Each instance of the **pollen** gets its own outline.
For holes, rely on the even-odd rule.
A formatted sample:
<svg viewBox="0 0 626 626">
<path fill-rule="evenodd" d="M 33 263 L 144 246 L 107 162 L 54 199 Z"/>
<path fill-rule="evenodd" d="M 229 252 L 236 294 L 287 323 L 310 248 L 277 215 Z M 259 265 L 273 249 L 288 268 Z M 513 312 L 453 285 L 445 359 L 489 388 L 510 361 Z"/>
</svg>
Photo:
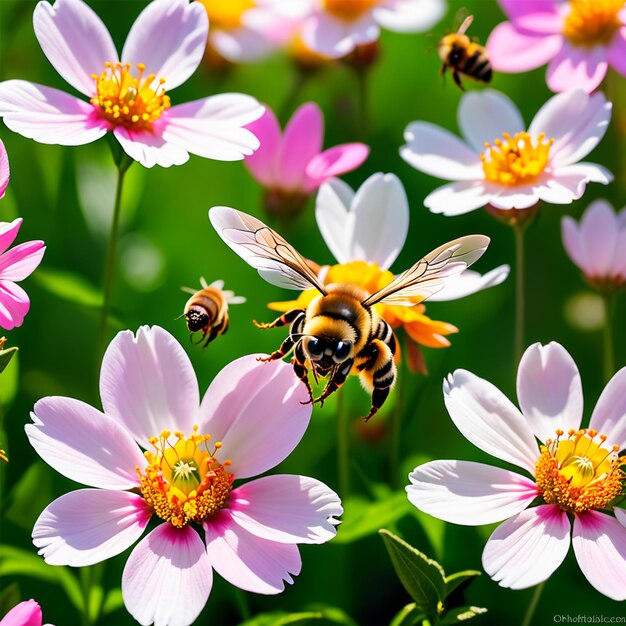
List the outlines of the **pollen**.
<svg viewBox="0 0 626 626">
<path fill-rule="evenodd" d="M 536 464 L 535 470 L 536 482 L 541 495 L 546 503 L 558 505 L 562 510 L 574 513 L 580 513 L 590 510 L 600 510 L 608 507 L 611 502 L 622 493 L 625 474 L 621 467 L 626 463 L 626 458 L 618 456 L 619 446 L 606 446 L 606 436 L 600 435 L 594 430 L 584 429 L 569 432 L 567 438 L 562 438 L 563 432 L 558 430 L 556 439 L 547 441 Z"/>
<path fill-rule="evenodd" d="M 91 99 L 91 103 L 100 110 L 104 117 L 115 124 L 138 130 L 151 130 L 153 123 L 161 117 L 162 113 L 171 106 L 170 99 L 166 94 L 163 85 L 166 79 L 162 78 L 157 81 L 154 74 L 144 75 L 145 67 L 142 63 L 137 65 L 137 77 L 133 76 L 130 64 L 113 63 L 107 62 L 103 73 L 99 75 L 92 75 L 96 85 L 96 95 Z"/>
<path fill-rule="evenodd" d="M 175 444 L 169 443 L 170 433 L 164 430 L 159 437 L 150 438 L 150 443 L 154 448 L 154 452 L 145 452 L 148 465 L 144 472 L 137 468 L 140 481 L 140 490 L 147 503 L 151 505 L 158 516 L 179 529 L 192 522 L 200 523 L 213 515 L 223 507 L 232 488 L 233 476 L 227 471 L 230 461 L 219 462 L 216 457 L 217 451 L 221 449 L 221 441 L 209 446 L 210 435 L 197 434 L 198 426 L 188 438 L 179 432 L 173 433 L 177 440 Z"/>
<path fill-rule="evenodd" d="M 244 12 L 251 9 L 255 6 L 254 0 L 197 0 L 204 6 L 208 16 L 211 30 L 232 30 L 241 26 L 241 19 Z"/>
<path fill-rule="evenodd" d="M 345 21 L 353 21 L 358 19 L 377 5 L 380 0 L 323 0 L 324 6 L 327 12 L 336 17 Z"/>
<path fill-rule="evenodd" d="M 625 0 L 569 0 L 569 12 L 565 18 L 563 26 L 563 35 L 574 45 L 591 47 L 608 43 L 623 24 L 618 15 L 625 7 Z"/>
<path fill-rule="evenodd" d="M 503 140 L 498 138 L 491 144 L 485 143 L 486 151 L 480 156 L 486 180 L 510 187 L 533 182 L 545 169 L 548 163 L 550 148 L 555 139 L 546 140 L 544 133 L 538 134 L 536 141 L 526 132 L 520 132 L 512 136 L 507 133 L 503 133 Z"/>
</svg>

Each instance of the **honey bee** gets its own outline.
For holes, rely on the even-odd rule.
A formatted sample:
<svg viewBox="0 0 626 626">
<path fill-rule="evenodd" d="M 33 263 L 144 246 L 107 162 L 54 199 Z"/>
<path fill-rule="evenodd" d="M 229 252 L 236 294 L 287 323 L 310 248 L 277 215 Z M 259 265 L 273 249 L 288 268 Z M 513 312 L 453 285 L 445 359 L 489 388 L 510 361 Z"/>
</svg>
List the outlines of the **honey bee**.
<svg viewBox="0 0 626 626">
<path fill-rule="evenodd" d="M 438 45 L 438 53 L 442 62 L 441 75 L 444 76 L 447 69 L 450 68 L 455 83 L 461 90 L 465 90 L 460 79 L 461 74 L 482 82 L 489 83 L 492 78 L 492 69 L 486 49 L 482 46 L 472 41 L 465 33 L 473 21 L 473 16 L 467 16 L 456 33 L 452 33 L 443 37 Z"/>
<path fill-rule="evenodd" d="M 229 320 L 228 315 L 228 305 L 242 303 L 246 301 L 242 296 L 236 296 L 233 291 L 223 290 L 224 281 L 220 280 L 215 281 L 209 285 L 203 277 L 199 279 L 203 289 L 197 290 L 184 286 L 182 290 L 193 295 L 185 305 L 183 314 L 178 317 L 185 317 L 188 329 L 192 336 L 200 331 L 202 335 L 198 343 L 204 342 L 203 347 L 207 347 L 209 343 L 219 335 L 225 334 L 228 329 Z"/>
<path fill-rule="evenodd" d="M 358 375 L 363 385 L 372 395 L 372 406 L 364 421 L 369 420 L 383 405 L 395 381 L 396 369 L 393 357 L 396 351 L 396 340 L 390 325 L 378 315 L 374 307 L 378 303 L 412 306 L 440 290 L 446 278 L 460 273 L 482 255 L 490 239 L 481 235 L 461 237 L 434 250 L 378 292 L 371 294 L 355 285 L 344 283 L 324 285 L 302 256 L 280 235 L 254 217 L 228 207 L 213 207 L 209 212 L 210 221 L 224 242 L 270 283 L 285 288 L 304 290 L 314 288 L 320 293 L 305 309 L 292 309 L 269 323 L 255 325 L 265 329 L 290 325 L 289 334 L 279 348 L 261 361 L 281 359 L 293 351 L 292 365 L 296 374 L 304 383 L 309 393 L 309 403 L 321 403 L 343 385 L 349 375 Z M 319 397 L 314 399 L 308 376 L 310 368 L 316 383 L 319 377 L 328 377 L 327 384 Z"/>
</svg>

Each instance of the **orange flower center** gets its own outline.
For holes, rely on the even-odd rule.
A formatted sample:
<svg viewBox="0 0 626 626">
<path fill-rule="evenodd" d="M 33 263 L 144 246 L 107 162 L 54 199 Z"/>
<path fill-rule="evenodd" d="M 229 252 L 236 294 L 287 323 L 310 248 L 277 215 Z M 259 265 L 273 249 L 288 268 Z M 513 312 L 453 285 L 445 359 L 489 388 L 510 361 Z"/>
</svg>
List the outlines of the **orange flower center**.
<svg viewBox="0 0 626 626">
<path fill-rule="evenodd" d="M 563 26 L 563 35 L 573 44 L 577 46 L 591 46 L 607 44 L 622 25 L 619 14 L 625 5 L 624 0 L 569 0 L 569 12 L 565 18 Z"/>
<path fill-rule="evenodd" d="M 485 143 L 486 151 L 480 156 L 484 173 L 487 180 L 506 186 L 516 186 L 534 181 L 544 170 L 548 162 L 550 148 L 555 139 L 551 139 L 544 143 L 545 135 L 541 132 L 535 141 L 527 132 L 520 132 L 511 137 L 510 133 L 503 133 L 504 141 L 498 138 L 491 144 Z"/>
<path fill-rule="evenodd" d="M 199 523 L 213 515 L 222 508 L 231 490 L 234 476 L 227 471 L 230 461 L 219 462 L 216 458 L 216 453 L 222 446 L 220 442 L 215 443 L 213 451 L 207 446 L 211 435 L 199 435 L 195 425 L 193 434 L 188 437 L 179 432 L 173 433 L 178 441 L 173 445 L 169 444 L 170 431 L 163 431 L 159 437 L 150 438 L 150 443 L 154 448 L 154 452 L 144 452 L 148 465 L 143 472 L 138 468 L 141 492 L 144 498 L 153 508 L 155 513 L 161 518 L 180 528 L 191 522 Z"/>
<path fill-rule="evenodd" d="M 597 434 L 594 430 L 584 429 L 578 431 L 570 430 L 566 439 L 561 439 L 564 431 L 556 431 L 556 439 L 547 441 L 536 464 L 535 473 L 537 486 L 545 502 L 549 504 L 555 504 L 565 511 L 579 513 L 593 509 L 605 509 L 622 491 L 625 474 L 621 467 L 626 459 L 618 456 L 619 446 L 605 447 L 606 436 Z"/>
<path fill-rule="evenodd" d="M 204 6 L 208 15 L 211 30 L 232 30 L 241 26 L 241 17 L 245 11 L 254 8 L 255 4 L 254 0 L 197 0 Z"/>
<path fill-rule="evenodd" d="M 323 0 L 324 7 L 328 13 L 340 19 L 347 21 L 352 21 L 357 19 L 369 11 L 379 3 L 379 0 Z"/>
<path fill-rule="evenodd" d="M 104 117 L 115 124 L 119 124 L 137 130 L 150 130 L 154 121 L 160 118 L 161 114 L 171 106 L 169 97 L 165 93 L 163 86 L 164 78 L 159 79 L 156 89 L 152 87 L 156 76 L 152 74 L 144 77 L 145 65 L 137 64 L 138 76 L 133 78 L 130 64 L 113 63 L 107 62 L 103 73 L 99 75 L 93 74 L 92 77 L 96 84 L 96 95 L 91 99 L 91 103 L 100 109 Z"/>
</svg>

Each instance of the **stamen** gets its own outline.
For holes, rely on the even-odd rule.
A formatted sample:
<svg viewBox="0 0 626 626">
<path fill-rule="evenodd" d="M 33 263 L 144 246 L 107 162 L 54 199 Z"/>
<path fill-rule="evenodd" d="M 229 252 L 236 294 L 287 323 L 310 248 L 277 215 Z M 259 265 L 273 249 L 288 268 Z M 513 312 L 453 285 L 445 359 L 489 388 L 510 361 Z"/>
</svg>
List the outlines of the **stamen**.
<svg viewBox="0 0 626 626">
<path fill-rule="evenodd" d="M 569 0 L 569 12 L 565 18 L 563 26 L 563 35 L 575 46 L 591 47 L 609 43 L 613 37 L 622 25 L 619 15 L 624 7 L 624 0 Z"/>
</svg>

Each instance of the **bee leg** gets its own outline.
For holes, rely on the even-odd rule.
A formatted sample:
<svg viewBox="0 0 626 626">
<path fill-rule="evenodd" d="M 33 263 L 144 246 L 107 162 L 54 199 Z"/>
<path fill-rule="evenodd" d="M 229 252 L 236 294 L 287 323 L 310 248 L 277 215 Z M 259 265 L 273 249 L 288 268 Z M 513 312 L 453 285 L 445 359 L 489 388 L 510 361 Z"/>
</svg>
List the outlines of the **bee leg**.
<svg viewBox="0 0 626 626">
<path fill-rule="evenodd" d="M 294 372 L 304 384 L 309 394 L 309 400 L 306 402 L 301 403 L 303 404 L 313 404 L 313 395 L 310 383 L 308 377 L 308 371 L 306 367 L 306 356 L 303 349 L 302 340 L 299 340 L 295 347 L 295 353 L 291 362 L 293 366 Z"/>
<path fill-rule="evenodd" d="M 293 323 L 299 316 L 305 312 L 304 310 L 300 309 L 293 309 L 288 311 L 274 320 L 273 322 L 269 323 L 258 323 L 256 320 L 252 321 L 257 328 L 266 329 L 284 326 Z"/>
<path fill-rule="evenodd" d="M 397 348 L 397 344 L 395 336 L 393 331 L 391 327 L 385 320 L 381 319 L 378 326 L 375 336 L 375 338 L 379 339 L 388 346 L 392 354 L 395 355 Z"/>
<path fill-rule="evenodd" d="M 465 89 L 462 84 L 461 81 L 460 76 L 458 72 L 455 71 L 451 74 L 453 75 L 453 79 L 456 85 L 463 91 L 465 91 Z"/>
<path fill-rule="evenodd" d="M 224 335 L 228 329 L 228 318 L 229 317 L 225 316 L 220 323 L 212 328 L 205 341 L 202 348 L 206 348 L 218 335 Z M 203 338 L 206 337 L 206 332 Z"/>
<path fill-rule="evenodd" d="M 294 338 L 301 330 L 305 319 L 305 311 L 294 310 L 297 314 L 291 323 L 290 332 L 287 338 L 283 342 L 279 348 L 267 357 L 259 357 L 257 360 L 264 362 L 268 362 L 274 360 L 281 359 L 289 353 L 293 348 L 296 342 Z M 288 312 L 292 313 L 293 311 Z"/>
<path fill-rule="evenodd" d="M 365 388 L 372 392 L 372 405 L 369 414 L 364 418 L 366 422 L 377 413 L 384 403 L 395 381 L 396 375 L 396 370 L 392 351 L 388 345 L 379 339 L 373 339 L 356 357 L 363 360 L 357 367 L 361 370 L 360 377 Z"/>
<path fill-rule="evenodd" d="M 340 365 L 340 367 L 333 373 L 321 395 L 312 402 L 317 403 L 318 401 L 321 407 L 326 399 L 333 393 L 339 389 L 345 382 L 354 364 L 354 359 L 349 359 Z"/>
</svg>

